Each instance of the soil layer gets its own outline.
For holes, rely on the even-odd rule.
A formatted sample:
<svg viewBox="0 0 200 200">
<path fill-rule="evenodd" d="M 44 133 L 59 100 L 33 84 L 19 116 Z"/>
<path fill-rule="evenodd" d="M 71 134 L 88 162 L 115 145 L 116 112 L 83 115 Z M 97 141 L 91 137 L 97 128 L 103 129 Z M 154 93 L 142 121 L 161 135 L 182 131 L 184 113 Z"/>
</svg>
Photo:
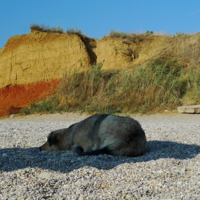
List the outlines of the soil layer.
<svg viewBox="0 0 200 200">
<path fill-rule="evenodd" d="M 34 83 L 15 85 L 11 85 L 0 89 L 0 117 L 7 116 L 11 114 L 15 114 L 19 112 L 20 111 L 22 107 L 26 106 L 33 102 L 37 102 L 51 95 L 54 91 L 58 89 L 60 80 L 56 79 L 57 80 L 43 81 L 42 81 Z"/>
</svg>

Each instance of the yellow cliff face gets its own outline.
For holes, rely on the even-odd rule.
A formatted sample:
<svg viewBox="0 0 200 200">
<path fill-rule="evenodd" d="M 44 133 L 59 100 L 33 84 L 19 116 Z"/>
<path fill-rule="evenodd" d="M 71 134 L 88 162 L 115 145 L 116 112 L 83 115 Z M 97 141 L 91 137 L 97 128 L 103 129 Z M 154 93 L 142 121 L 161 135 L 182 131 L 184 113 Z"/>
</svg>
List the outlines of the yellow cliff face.
<svg viewBox="0 0 200 200">
<path fill-rule="evenodd" d="M 130 69 L 135 67 L 139 67 L 155 60 L 160 59 L 165 62 L 177 61 L 185 68 L 199 68 L 200 64 L 200 33 L 192 34 L 188 35 L 182 34 L 174 36 L 150 34 L 124 34 L 116 36 L 109 35 L 99 40 L 92 39 L 83 35 L 71 34 L 50 33 L 33 30 L 28 34 L 20 35 L 11 37 L 0 51 L 0 117 L 18 112 L 23 107 L 28 105 L 33 101 L 37 102 L 52 95 L 52 92 L 57 91 L 60 85 L 60 81 L 66 72 L 79 69 L 79 72 L 87 70 L 93 64 L 104 62 L 102 69 L 111 72 L 121 69 Z M 186 96 L 186 101 L 189 101 Z"/>
<path fill-rule="evenodd" d="M 122 69 L 125 68 L 130 67 L 133 63 L 135 52 L 137 48 L 137 45 L 133 43 L 129 43 L 119 38 L 116 38 L 106 37 L 96 42 L 98 43 L 97 44 L 96 52 L 97 58 L 97 63 L 104 62 L 103 67 L 104 70 Z"/>
<path fill-rule="evenodd" d="M 97 47 L 95 51 L 97 56 L 97 63 L 104 61 L 103 69 L 105 70 L 120 69 L 136 67 L 147 64 L 149 62 L 158 59 L 162 59 L 166 61 L 175 60 L 181 63 L 185 66 L 198 67 L 200 66 L 200 61 L 199 57 L 200 53 L 200 33 L 195 34 L 175 36 L 163 35 L 138 35 L 135 39 L 127 38 L 123 39 L 121 38 L 117 38 L 105 37 L 102 39 L 97 41 Z"/>
<path fill-rule="evenodd" d="M 68 70 L 79 68 L 83 68 L 88 67 L 91 63 L 90 57 L 85 45 L 79 36 L 75 35 L 71 35 L 54 33 L 54 34 L 36 31 L 32 31 L 30 34 L 11 37 L 8 41 L 5 47 L 1 50 L 0 55 L 0 88 L 12 84 L 23 84 L 53 79 L 62 78 L 63 74 Z"/>
<path fill-rule="evenodd" d="M 27 34 L 11 37 L 7 42 L 4 48 L 0 49 L 0 88 L 10 85 L 33 83 L 40 81 L 48 81 L 52 79 L 60 79 L 69 70 L 74 70 L 79 68 L 84 71 L 93 64 L 103 62 L 103 70 L 112 70 L 137 67 L 156 59 L 172 59 L 182 62 L 186 67 L 191 66 L 199 66 L 200 62 L 199 58 L 200 50 L 200 34 L 182 35 L 173 36 L 148 34 L 141 34 L 125 38 L 107 36 L 99 40 L 95 40 L 82 35 L 51 33 L 36 31 L 35 30 Z"/>
</svg>

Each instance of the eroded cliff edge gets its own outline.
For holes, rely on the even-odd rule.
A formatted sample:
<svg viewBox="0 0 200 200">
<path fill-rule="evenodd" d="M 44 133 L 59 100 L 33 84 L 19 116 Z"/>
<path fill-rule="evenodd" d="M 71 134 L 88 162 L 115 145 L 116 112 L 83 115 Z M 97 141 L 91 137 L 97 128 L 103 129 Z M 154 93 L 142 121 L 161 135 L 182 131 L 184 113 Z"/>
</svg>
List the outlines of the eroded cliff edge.
<svg viewBox="0 0 200 200">
<path fill-rule="evenodd" d="M 23 84 L 47 80 L 62 78 L 63 75 L 67 70 L 79 68 L 86 68 L 90 66 L 94 61 L 90 55 L 85 44 L 79 36 L 74 34 L 64 34 L 54 33 L 54 34 L 43 32 L 33 31 L 29 34 L 16 36 L 10 38 L 7 43 L 5 47 L 1 50 L 0 55 L 0 88 L 12 84 Z"/>
<path fill-rule="evenodd" d="M 105 37 L 100 40 L 92 39 L 82 35 L 51 33 L 36 31 L 35 30 L 27 34 L 11 37 L 3 49 L 0 49 L 0 88 L 10 85 L 33 83 L 40 81 L 47 81 L 53 79 L 58 79 L 62 78 L 66 71 L 77 69 L 85 70 L 93 64 L 103 62 L 103 70 L 112 70 L 136 67 L 158 58 L 173 59 L 180 61 L 186 65 L 184 66 L 199 66 L 200 62 L 199 56 L 200 52 L 200 33 L 189 35 L 173 36 L 148 34 L 136 35 L 131 38 Z"/>
<path fill-rule="evenodd" d="M 81 34 L 65 34 L 44 32 L 33 30 L 28 34 L 20 35 L 11 37 L 7 42 L 4 48 L 0 49 L 0 117 L 19 112 L 22 107 L 30 105 L 31 103 L 40 101 L 52 95 L 52 92 L 57 91 L 59 87 L 60 81 L 64 74 L 68 71 L 79 69 L 79 71 L 84 71 L 89 68 L 92 64 L 103 62 L 103 70 L 113 71 L 121 69 L 130 69 L 134 67 L 139 67 L 157 59 L 161 59 L 166 62 L 171 61 L 178 61 L 185 68 L 199 68 L 200 64 L 200 33 L 187 35 L 183 34 L 174 36 L 149 34 L 136 34 L 113 36 L 109 35 L 99 40 L 90 38 Z"/>
</svg>

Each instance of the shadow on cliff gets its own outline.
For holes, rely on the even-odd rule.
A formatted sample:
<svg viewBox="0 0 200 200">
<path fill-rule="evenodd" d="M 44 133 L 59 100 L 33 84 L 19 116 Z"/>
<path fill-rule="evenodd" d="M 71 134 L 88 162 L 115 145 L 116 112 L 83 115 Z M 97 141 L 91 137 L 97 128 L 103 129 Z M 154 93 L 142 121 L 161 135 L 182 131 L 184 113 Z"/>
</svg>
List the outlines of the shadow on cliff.
<svg viewBox="0 0 200 200">
<path fill-rule="evenodd" d="M 10 148 L 0 149 L 0 171 L 12 171 L 29 167 L 34 168 L 40 168 L 50 170 L 58 171 L 66 173 L 86 166 L 94 167 L 98 169 L 108 170 L 113 168 L 121 164 L 128 163 L 148 162 L 154 160 L 172 158 L 179 160 L 190 159 L 194 157 L 200 153 L 200 146 L 191 144 L 185 144 L 168 141 L 158 141 L 149 141 L 147 152 L 143 156 L 130 158 L 126 157 L 122 157 L 107 155 L 90 156 L 80 157 L 75 157 L 71 151 L 54 151 L 56 152 L 39 151 L 39 148 L 31 148 L 27 149 L 19 148 Z"/>
</svg>

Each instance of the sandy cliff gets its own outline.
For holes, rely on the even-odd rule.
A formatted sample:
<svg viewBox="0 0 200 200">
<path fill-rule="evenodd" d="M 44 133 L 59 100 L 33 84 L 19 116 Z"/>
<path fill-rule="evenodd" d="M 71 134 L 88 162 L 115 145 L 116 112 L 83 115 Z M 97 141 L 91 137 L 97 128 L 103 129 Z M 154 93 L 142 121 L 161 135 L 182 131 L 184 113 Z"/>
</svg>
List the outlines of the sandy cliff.
<svg viewBox="0 0 200 200">
<path fill-rule="evenodd" d="M 32 31 L 28 34 L 20 35 L 11 37 L 7 42 L 4 48 L 0 49 L 0 99 L 1 103 L 0 110 L 0 117 L 4 113 L 10 113 L 11 107 L 23 106 L 28 103 L 40 99 L 44 92 L 42 88 L 45 88 L 45 92 L 53 91 L 54 85 L 58 85 L 59 81 L 68 70 L 80 69 L 84 70 L 88 68 L 93 64 L 103 62 L 103 70 L 107 70 L 112 71 L 118 69 L 137 67 L 147 63 L 152 60 L 159 58 L 167 60 L 172 59 L 179 61 L 186 67 L 200 67 L 200 33 L 188 35 L 180 35 L 174 36 L 147 34 L 136 35 L 132 38 L 128 37 L 105 37 L 100 40 L 95 40 L 82 35 L 51 33 L 36 31 Z M 18 98 L 8 101 L 8 97 L 12 91 L 14 95 L 18 91 Z M 34 97 L 30 94 L 34 91 Z M 20 99 L 24 99 L 23 104 Z M 27 102 L 25 99 L 27 96 Z"/>
<path fill-rule="evenodd" d="M 131 41 L 128 39 L 123 39 L 106 37 L 98 41 L 97 42 L 96 55 L 97 53 L 97 62 L 105 61 L 102 69 L 117 69 L 137 67 L 147 63 L 150 61 L 158 59 L 164 59 L 166 60 L 171 59 L 179 61 L 186 66 L 196 67 L 200 66 L 200 61 L 199 57 L 200 53 L 200 33 L 195 34 L 175 36 L 161 35 L 148 35 L 137 41 L 136 37 L 135 41 Z"/>
<path fill-rule="evenodd" d="M 60 34 L 56 33 L 52 34 L 43 32 L 33 31 L 30 34 L 24 35 L 15 36 L 9 39 L 5 47 L 1 50 L 0 55 L 0 88 L 12 84 L 22 84 L 35 82 L 39 81 L 46 80 L 61 78 L 66 71 L 71 69 L 78 68 L 84 68 L 89 66 L 93 62 L 90 58 L 89 52 L 87 50 L 86 46 L 79 36 L 75 35 Z"/>
<path fill-rule="evenodd" d="M 68 70 L 80 68 L 84 70 L 88 68 L 91 64 L 96 63 L 104 62 L 103 69 L 105 70 L 109 70 L 129 68 L 139 66 L 157 58 L 171 58 L 179 60 L 187 65 L 196 65 L 200 64 L 199 54 L 200 52 L 200 34 L 175 36 L 167 36 L 149 35 L 134 41 L 129 39 L 106 37 L 100 40 L 95 40 L 84 36 L 80 36 L 73 34 L 68 34 L 50 33 L 35 31 L 33 31 L 28 34 L 11 37 L 8 41 L 4 48 L 0 50 L 0 88 L 10 85 L 31 83 L 41 81 L 62 78 L 63 74 Z"/>
</svg>

